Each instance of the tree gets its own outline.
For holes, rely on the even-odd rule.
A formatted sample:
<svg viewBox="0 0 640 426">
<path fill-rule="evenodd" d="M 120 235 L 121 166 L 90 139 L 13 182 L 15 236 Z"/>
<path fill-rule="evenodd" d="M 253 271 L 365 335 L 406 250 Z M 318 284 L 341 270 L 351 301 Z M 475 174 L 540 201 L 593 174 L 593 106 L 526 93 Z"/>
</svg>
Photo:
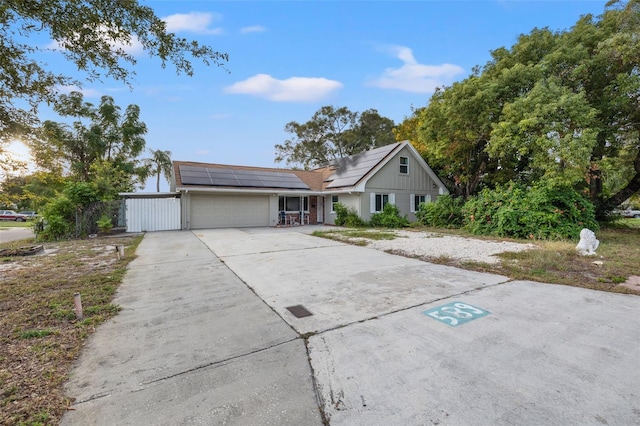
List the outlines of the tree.
<svg viewBox="0 0 640 426">
<path fill-rule="evenodd" d="M 145 164 L 150 168 L 151 175 L 157 176 L 156 187 L 158 192 L 160 192 L 160 179 L 161 175 L 164 175 L 168 183 L 170 183 L 172 172 L 171 151 L 156 150 L 150 150 L 151 158 L 145 160 Z"/>
<path fill-rule="evenodd" d="M 149 55 L 159 58 L 163 69 L 169 62 L 175 65 L 177 73 L 193 74 L 192 60 L 198 60 L 207 65 L 223 66 L 228 59 L 227 54 L 214 51 L 211 47 L 168 33 L 166 23 L 159 18 L 150 7 L 140 5 L 136 0 L 120 1 L 87 0 L 83 1 L 53 0 L 41 1 L 5 0 L 0 7 L 0 110 L 0 155 L 8 142 L 15 136 L 27 137 L 38 124 L 37 111 L 40 103 L 57 104 L 58 87 L 68 85 L 82 86 L 82 81 L 49 68 L 42 53 L 58 51 L 79 70 L 85 72 L 88 81 L 97 81 L 107 77 L 130 85 L 135 73 L 136 58 L 125 49 L 138 42 Z M 40 47 L 31 41 L 45 35 L 57 43 L 60 48 Z"/>
<path fill-rule="evenodd" d="M 380 116 L 376 110 L 371 109 L 362 113 L 352 112 L 346 107 L 336 108 L 332 106 L 324 106 L 319 109 L 308 122 L 301 124 L 294 121 L 288 123 L 285 127 L 285 131 L 294 134 L 294 138 L 276 145 L 276 162 L 286 161 L 286 165 L 301 165 L 306 169 L 313 167 L 324 166 L 336 160 L 376 147 L 395 142 L 393 131 L 394 124 L 392 120 Z"/>
<path fill-rule="evenodd" d="M 599 217 L 603 217 L 606 211 L 640 191 L 640 42 L 640 0 L 630 0 L 625 3 L 618 1 L 608 3 L 603 14 L 597 19 L 590 15 L 583 16 L 570 30 L 555 32 L 545 29 L 534 29 L 530 34 L 522 35 L 510 49 L 500 48 L 491 52 L 492 60 L 465 80 L 435 92 L 428 106 L 420 112 L 420 129 L 417 133 L 418 143 L 424 156 L 444 177 L 453 193 L 472 196 L 483 187 L 492 187 L 512 181 L 530 185 L 541 180 L 552 180 L 589 193 Z"/>
<path fill-rule="evenodd" d="M 123 115 L 110 96 L 103 96 L 99 107 L 84 101 L 81 93 L 74 92 L 61 96 L 61 101 L 56 107 L 56 111 L 63 116 L 74 117 L 72 125 L 48 121 L 43 124 L 42 137 L 29 143 L 35 163 L 39 168 L 55 173 L 65 174 L 77 181 L 87 182 L 100 180 L 102 186 L 112 185 L 113 188 L 105 192 L 131 191 L 135 185 L 146 178 L 147 170 L 137 158 L 145 147 L 144 135 L 147 131 L 146 125 L 140 119 L 140 108 L 135 105 L 129 105 Z"/>
</svg>

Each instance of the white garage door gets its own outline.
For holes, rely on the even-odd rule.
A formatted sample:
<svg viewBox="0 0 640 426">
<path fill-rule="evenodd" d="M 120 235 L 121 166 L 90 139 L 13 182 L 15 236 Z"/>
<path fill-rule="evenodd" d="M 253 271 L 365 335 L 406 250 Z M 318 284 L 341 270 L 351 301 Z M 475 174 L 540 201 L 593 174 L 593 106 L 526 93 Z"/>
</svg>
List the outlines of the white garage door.
<svg viewBox="0 0 640 426">
<path fill-rule="evenodd" d="M 229 227 L 242 227 L 265 226 L 269 226 L 269 196 L 263 196 L 209 195 L 191 194 L 191 207 L 190 205 L 191 225 L 192 229 L 216 228 Z"/>
</svg>

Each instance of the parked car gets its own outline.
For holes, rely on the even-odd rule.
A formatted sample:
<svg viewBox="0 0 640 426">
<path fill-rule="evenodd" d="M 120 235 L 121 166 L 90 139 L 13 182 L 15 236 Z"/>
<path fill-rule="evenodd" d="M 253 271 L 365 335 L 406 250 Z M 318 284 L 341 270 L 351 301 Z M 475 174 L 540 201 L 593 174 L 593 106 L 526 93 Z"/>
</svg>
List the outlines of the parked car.
<svg viewBox="0 0 640 426">
<path fill-rule="evenodd" d="M 21 211 L 17 213 L 20 214 L 27 216 L 29 220 L 37 219 L 38 215 L 35 211 Z"/>
<path fill-rule="evenodd" d="M 630 209 L 626 209 L 621 212 L 621 215 L 626 218 L 640 218 L 640 210 Z"/>
<path fill-rule="evenodd" d="M 28 220 L 28 216 L 23 214 L 16 213 L 15 211 L 11 210 L 1 210 L 0 213 L 0 220 L 4 220 L 17 221 L 19 222 Z"/>
</svg>

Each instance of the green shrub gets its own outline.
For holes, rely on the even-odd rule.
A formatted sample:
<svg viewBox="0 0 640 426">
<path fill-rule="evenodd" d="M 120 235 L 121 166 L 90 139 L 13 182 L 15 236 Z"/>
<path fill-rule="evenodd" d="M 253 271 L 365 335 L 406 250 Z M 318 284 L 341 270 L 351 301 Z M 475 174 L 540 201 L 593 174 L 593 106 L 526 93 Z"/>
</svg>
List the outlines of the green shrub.
<svg viewBox="0 0 640 426">
<path fill-rule="evenodd" d="M 493 190 L 484 189 L 479 195 L 468 200 L 464 207 L 465 228 L 475 234 L 494 235 L 519 238 L 554 239 L 577 238 L 582 228 L 599 229 L 595 216 L 595 208 L 590 201 L 570 186 L 545 182 L 541 182 L 529 188 L 512 184 L 507 187 L 500 187 Z"/>
<path fill-rule="evenodd" d="M 347 208 L 344 204 L 340 203 L 336 203 L 334 207 L 336 214 L 335 224 L 338 226 L 357 227 L 361 227 L 365 225 L 364 221 L 359 217 L 355 209 L 351 208 Z"/>
<path fill-rule="evenodd" d="M 42 231 L 38 234 L 38 239 L 44 241 L 52 241 L 71 237 L 72 233 L 72 228 L 69 222 L 61 216 L 57 215 L 51 215 L 46 218 L 44 227 Z"/>
<path fill-rule="evenodd" d="M 72 202 L 66 196 L 59 196 L 45 206 L 43 210 L 43 224 L 42 229 L 38 234 L 38 239 L 46 241 L 58 240 L 64 238 L 70 237 L 72 235 L 75 223 L 75 208 Z"/>
<path fill-rule="evenodd" d="M 110 216 L 106 214 L 103 214 L 100 218 L 100 219 L 96 221 L 96 223 L 101 233 L 108 233 L 113 228 L 113 224 L 112 220 Z"/>
<path fill-rule="evenodd" d="M 434 203 L 421 203 L 416 214 L 417 219 L 422 225 L 446 228 L 460 228 L 463 224 L 463 217 L 462 208 L 464 203 L 462 199 L 453 197 L 451 195 L 445 194 L 438 197 Z"/>
<path fill-rule="evenodd" d="M 394 204 L 388 203 L 385 204 L 382 212 L 373 214 L 370 220 L 370 225 L 374 227 L 396 228 L 405 227 L 409 225 L 409 220 L 405 217 L 400 216 L 400 212 L 398 208 Z"/>
</svg>

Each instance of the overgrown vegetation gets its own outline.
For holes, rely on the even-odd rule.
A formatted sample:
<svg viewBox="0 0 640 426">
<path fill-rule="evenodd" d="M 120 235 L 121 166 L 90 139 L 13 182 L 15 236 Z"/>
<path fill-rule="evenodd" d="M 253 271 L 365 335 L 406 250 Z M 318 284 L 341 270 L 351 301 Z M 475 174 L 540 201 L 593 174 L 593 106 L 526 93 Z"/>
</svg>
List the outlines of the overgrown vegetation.
<svg viewBox="0 0 640 426">
<path fill-rule="evenodd" d="M 85 339 L 94 331 L 96 326 L 117 314 L 120 308 L 112 303 L 113 296 L 123 278 L 128 264 L 134 257 L 134 252 L 142 237 L 128 236 L 69 241 L 45 244 L 45 254 L 35 256 L 3 258 L 0 264 L 1 281 L 0 292 L 0 408 L 0 424 L 13 425 L 30 425 L 57 424 L 71 402 L 64 394 L 63 387 L 72 364 L 78 355 Z M 83 320 L 77 321 L 74 310 L 74 295 L 77 291 L 82 296 Z M 118 261 L 115 246 L 125 244 L 125 258 Z M 0 244 L 0 248 L 19 247 L 21 242 Z"/>
<path fill-rule="evenodd" d="M 470 197 L 464 203 L 461 197 L 455 198 L 449 195 L 439 196 L 434 203 L 422 203 L 416 215 L 421 225 L 443 228 L 463 228 L 473 234 L 525 239 L 566 239 L 575 238 L 584 227 L 595 231 L 600 228 L 595 218 L 595 210 L 593 204 L 584 196 L 568 185 L 549 182 L 542 182 L 529 187 L 517 184 L 511 184 L 507 186 L 499 186 L 493 190 L 486 188 L 481 191 L 479 195 Z"/>
<path fill-rule="evenodd" d="M 473 234 L 502 236 L 525 239 L 566 239 L 575 238 L 584 227 L 595 231 L 600 228 L 595 218 L 595 209 L 589 200 L 567 185 L 548 183 L 539 183 L 530 188 L 514 184 L 507 187 L 499 187 L 494 190 L 485 189 L 476 197 L 471 197 L 463 206 L 463 226 Z"/>
<path fill-rule="evenodd" d="M 360 217 L 355 209 L 346 207 L 343 203 L 336 203 L 336 205 L 334 206 L 336 214 L 335 224 L 339 226 L 356 227 L 361 227 L 366 225 L 364 221 Z"/>
<path fill-rule="evenodd" d="M 462 210 L 463 202 L 462 198 L 453 196 L 446 194 L 438 197 L 434 203 L 421 203 L 416 214 L 417 220 L 423 225 L 444 228 L 460 228 L 463 224 L 463 217 Z"/>
<path fill-rule="evenodd" d="M 400 216 L 400 212 L 397 206 L 390 203 L 384 205 L 382 212 L 373 214 L 370 220 L 370 225 L 374 227 L 393 228 L 399 228 L 408 226 L 409 222 L 406 216 Z"/>
</svg>

